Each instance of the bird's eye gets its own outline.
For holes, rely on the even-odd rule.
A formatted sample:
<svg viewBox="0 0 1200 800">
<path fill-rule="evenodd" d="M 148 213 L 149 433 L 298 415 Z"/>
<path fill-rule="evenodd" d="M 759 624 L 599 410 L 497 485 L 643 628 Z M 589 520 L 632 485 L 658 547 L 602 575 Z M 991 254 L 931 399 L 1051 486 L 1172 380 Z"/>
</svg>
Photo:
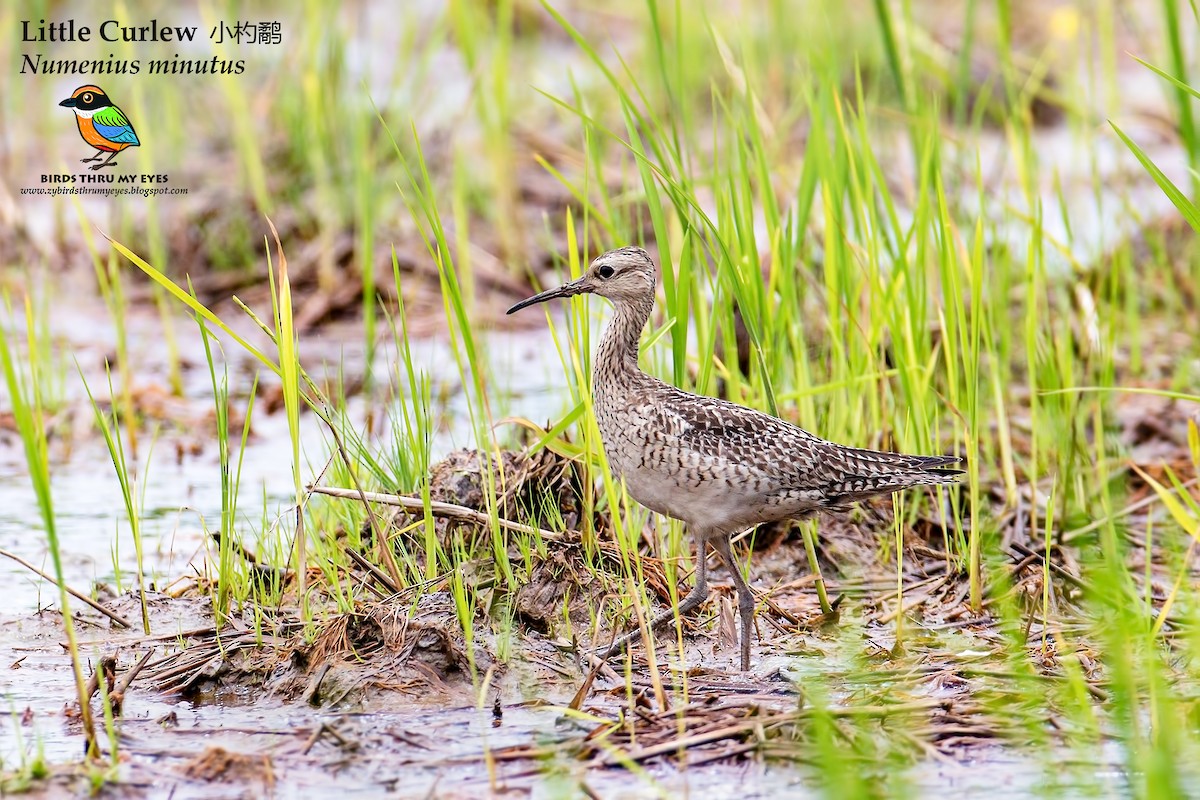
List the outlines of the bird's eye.
<svg viewBox="0 0 1200 800">
<path fill-rule="evenodd" d="M 92 94 L 90 93 L 85 93 L 82 97 L 83 103 L 90 103 L 93 98 Z"/>
<path fill-rule="evenodd" d="M 598 274 L 601 278 L 606 279 L 610 278 L 614 275 L 614 270 L 611 266 L 607 265 L 602 265 L 598 270 Z"/>
</svg>

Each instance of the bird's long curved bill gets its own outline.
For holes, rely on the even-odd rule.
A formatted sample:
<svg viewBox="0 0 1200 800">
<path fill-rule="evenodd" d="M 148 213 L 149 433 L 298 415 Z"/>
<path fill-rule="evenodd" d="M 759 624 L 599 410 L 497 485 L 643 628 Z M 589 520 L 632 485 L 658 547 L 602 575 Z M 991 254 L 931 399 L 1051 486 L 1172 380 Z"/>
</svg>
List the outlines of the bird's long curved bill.
<svg viewBox="0 0 1200 800">
<path fill-rule="evenodd" d="M 584 291 L 584 279 L 580 278 L 556 288 L 547 290 L 517 303 L 508 309 L 506 313 L 510 315 L 526 307 L 557 298 L 574 296 Z"/>
</svg>

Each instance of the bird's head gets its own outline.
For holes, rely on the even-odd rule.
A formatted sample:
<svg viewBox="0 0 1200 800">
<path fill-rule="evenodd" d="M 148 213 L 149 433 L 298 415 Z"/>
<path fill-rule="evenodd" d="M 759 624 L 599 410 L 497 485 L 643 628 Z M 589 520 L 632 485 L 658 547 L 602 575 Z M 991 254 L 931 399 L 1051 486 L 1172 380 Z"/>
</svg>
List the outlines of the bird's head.
<svg viewBox="0 0 1200 800">
<path fill-rule="evenodd" d="M 93 85 L 86 85 L 78 88 L 74 91 L 71 97 L 60 102 L 58 105 L 75 109 L 77 113 L 89 114 L 97 110 L 111 105 L 111 101 L 100 87 Z"/>
<path fill-rule="evenodd" d="M 548 290 L 515 304 L 506 313 L 511 314 L 526 307 L 552 299 L 588 293 L 600 295 L 618 303 L 631 303 L 653 298 L 656 279 L 656 267 L 648 253 L 640 247 L 624 247 L 606 252 L 595 259 L 584 274 L 578 279 L 553 289 Z"/>
</svg>

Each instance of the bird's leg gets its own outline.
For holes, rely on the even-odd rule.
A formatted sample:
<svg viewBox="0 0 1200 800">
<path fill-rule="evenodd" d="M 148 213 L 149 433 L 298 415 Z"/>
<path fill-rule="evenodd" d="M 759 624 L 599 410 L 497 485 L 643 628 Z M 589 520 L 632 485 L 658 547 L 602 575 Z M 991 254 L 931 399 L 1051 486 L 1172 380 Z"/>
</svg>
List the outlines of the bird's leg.
<svg viewBox="0 0 1200 800">
<path fill-rule="evenodd" d="M 738 595 L 738 603 L 741 627 L 740 643 L 741 671 L 748 671 L 750 667 L 750 654 L 751 636 L 753 624 L 754 596 L 736 563 L 732 553 L 730 542 L 728 536 L 722 535 L 712 540 L 714 548 L 725 563 L 730 573 Z"/>
<path fill-rule="evenodd" d="M 705 539 L 698 537 L 694 586 L 675 609 L 667 609 L 652 620 L 647 628 L 651 633 L 670 621 L 677 615 L 681 617 L 700 605 L 708 596 L 706 559 L 707 551 Z M 609 658 L 621 651 L 640 635 L 640 630 L 636 629 L 618 638 L 601 654 L 603 658 Z"/>
<path fill-rule="evenodd" d="M 96 151 L 98 152 L 89 158 L 81 159 L 81 163 L 87 163 L 100 160 L 102 151 Z"/>
<path fill-rule="evenodd" d="M 116 164 L 113 160 L 117 154 L 115 150 L 109 154 L 108 159 L 102 163 L 94 165 L 89 168 L 92 170 L 98 170 L 104 167 L 111 166 L 116 166 Z"/>
</svg>

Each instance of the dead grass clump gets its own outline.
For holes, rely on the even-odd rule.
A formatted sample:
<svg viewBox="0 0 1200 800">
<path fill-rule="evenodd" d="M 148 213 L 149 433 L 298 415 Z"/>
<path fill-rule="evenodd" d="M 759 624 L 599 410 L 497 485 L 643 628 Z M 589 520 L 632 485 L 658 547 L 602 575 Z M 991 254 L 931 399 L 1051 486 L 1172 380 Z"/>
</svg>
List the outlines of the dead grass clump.
<svg viewBox="0 0 1200 800">
<path fill-rule="evenodd" d="M 258 686 L 285 698 L 303 695 L 312 702 L 318 695 L 340 701 L 366 686 L 388 685 L 401 688 L 419 685 L 444 690 L 458 682 L 471 683 L 472 669 L 486 670 L 495 662 L 489 648 L 481 642 L 469 643 L 458 620 L 453 599 L 447 592 L 425 594 L 414 608 L 391 600 L 368 604 L 355 611 L 330 617 L 311 644 L 305 639 L 304 626 L 294 619 L 276 626 L 281 635 L 259 637 L 252 631 L 208 630 L 186 648 L 154 662 L 141 678 L 165 694 L 193 694 L 205 686 Z"/>
<path fill-rule="evenodd" d="M 577 462 L 544 448 L 530 455 L 517 451 L 503 451 L 498 460 L 491 460 L 482 451 L 462 449 L 451 453 L 431 470 L 431 495 L 433 499 L 465 506 L 476 510 L 487 511 L 486 496 L 489 469 L 493 470 L 499 515 L 513 521 L 534 524 L 545 521 L 548 515 L 561 516 L 564 528 L 578 530 L 583 522 L 585 492 L 594 492 L 593 488 L 585 485 L 582 467 Z"/>
<path fill-rule="evenodd" d="M 414 608 L 390 601 L 368 604 L 360 611 L 339 615 L 328 622 L 306 653 L 306 659 L 311 668 L 334 659 L 376 663 L 385 658 L 389 671 L 401 668 L 415 660 L 441 677 L 458 672 L 469 676 L 473 662 L 477 669 L 486 669 L 494 663 L 491 654 L 482 645 L 468 643 L 456 613 L 453 599 L 447 592 L 423 595 Z"/>
<path fill-rule="evenodd" d="M 585 504 L 584 497 L 596 490 L 585 482 L 582 467 L 577 462 L 543 449 L 531 455 L 516 451 L 502 451 L 496 459 L 478 450 L 462 449 L 451 453 L 430 470 L 430 495 L 432 500 L 460 506 L 486 514 L 490 512 L 487 500 L 489 483 L 495 487 L 496 509 L 500 518 L 533 526 L 578 530 L 584 522 L 585 507 L 595 507 L 595 503 Z M 485 526 L 472 522 L 440 518 L 435 522 L 438 537 L 444 548 L 450 546 L 455 534 L 461 534 L 470 540 L 488 535 Z M 401 531 L 413 525 L 414 517 L 408 511 L 396 510 L 388 523 L 392 529 Z M 423 542 L 411 541 L 413 552 L 423 552 Z M 371 532 L 369 523 L 363 528 L 363 536 L 369 537 Z M 603 525 L 603 519 L 592 520 L 597 528 Z"/>
</svg>

